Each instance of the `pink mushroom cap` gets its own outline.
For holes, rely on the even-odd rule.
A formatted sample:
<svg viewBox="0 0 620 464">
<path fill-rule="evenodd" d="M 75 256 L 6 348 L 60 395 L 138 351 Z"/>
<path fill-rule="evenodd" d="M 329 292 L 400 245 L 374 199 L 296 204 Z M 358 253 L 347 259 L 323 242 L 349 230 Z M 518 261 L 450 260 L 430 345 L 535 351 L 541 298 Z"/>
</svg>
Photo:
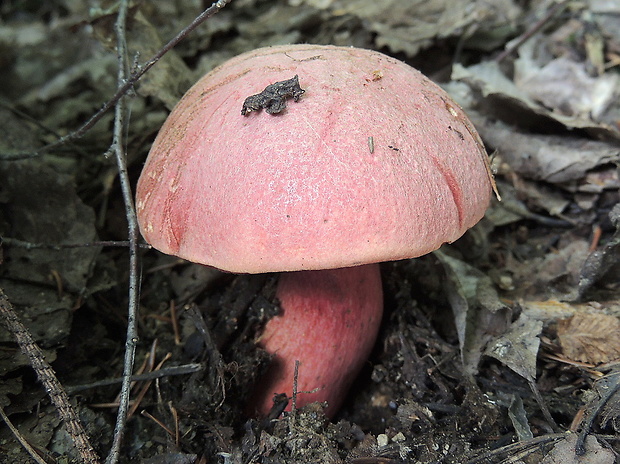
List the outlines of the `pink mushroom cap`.
<svg viewBox="0 0 620 464">
<path fill-rule="evenodd" d="M 232 272 L 253 273 L 337 268 L 420 256 L 458 238 L 482 217 L 490 200 L 491 186 L 487 157 L 478 135 L 460 107 L 439 87 L 405 63 L 374 51 L 335 46 L 289 45 L 258 49 L 233 58 L 204 76 L 184 95 L 163 126 L 152 147 L 137 186 L 137 214 L 144 239 L 162 252 Z M 289 99 L 285 111 L 274 115 L 259 110 L 241 116 L 243 101 L 273 83 L 289 79 L 297 74 L 304 93 L 297 102 Z"/>
</svg>

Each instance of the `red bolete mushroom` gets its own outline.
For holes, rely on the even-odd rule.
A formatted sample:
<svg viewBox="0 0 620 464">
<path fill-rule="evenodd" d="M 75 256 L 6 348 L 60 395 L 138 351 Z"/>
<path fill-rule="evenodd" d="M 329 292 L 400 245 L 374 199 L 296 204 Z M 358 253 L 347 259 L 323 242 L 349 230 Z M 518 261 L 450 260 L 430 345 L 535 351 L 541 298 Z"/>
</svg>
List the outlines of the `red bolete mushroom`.
<svg viewBox="0 0 620 464">
<path fill-rule="evenodd" d="M 263 415 L 269 411 L 274 393 L 292 393 L 295 361 L 299 361 L 297 406 L 316 401 L 328 401 L 327 414 L 332 415 L 339 408 L 351 383 L 365 361 L 375 340 L 384 304 L 378 262 L 421 256 L 459 237 L 482 217 L 489 203 L 493 183 L 484 146 L 461 108 L 440 88 L 408 65 L 378 52 L 346 47 L 307 45 L 287 45 L 259 49 L 235 57 L 204 76 L 184 96 L 167 119 L 153 144 L 137 187 L 137 212 L 141 231 L 146 241 L 162 252 L 230 272 L 241 273 L 282 272 L 277 291 L 282 313 L 269 321 L 258 343 L 275 356 L 271 368 L 258 387 L 250 406 Z M 275 105 L 243 105 L 248 97 L 296 76 L 304 95 L 289 93 Z"/>
</svg>

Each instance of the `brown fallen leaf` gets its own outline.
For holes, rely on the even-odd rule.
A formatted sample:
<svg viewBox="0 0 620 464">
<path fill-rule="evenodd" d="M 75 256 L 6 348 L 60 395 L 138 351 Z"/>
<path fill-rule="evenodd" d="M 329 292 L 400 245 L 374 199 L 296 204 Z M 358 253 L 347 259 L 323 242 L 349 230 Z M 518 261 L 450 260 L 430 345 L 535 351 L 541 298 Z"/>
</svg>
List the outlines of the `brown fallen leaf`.
<svg viewBox="0 0 620 464">
<path fill-rule="evenodd" d="M 568 358 L 575 361 L 588 362 L 594 364 L 606 363 L 616 359 L 620 359 L 620 339 L 618 335 L 620 331 L 620 318 L 604 314 L 591 314 L 578 312 L 570 318 L 558 321 L 558 338 L 564 354 Z"/>
</svg>

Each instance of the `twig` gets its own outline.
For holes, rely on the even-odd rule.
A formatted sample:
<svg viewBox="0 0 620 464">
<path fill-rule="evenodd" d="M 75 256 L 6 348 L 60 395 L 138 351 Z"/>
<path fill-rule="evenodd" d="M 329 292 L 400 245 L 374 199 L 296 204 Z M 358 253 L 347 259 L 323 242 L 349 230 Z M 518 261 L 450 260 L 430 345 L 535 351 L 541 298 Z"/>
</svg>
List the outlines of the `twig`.
<svg viewBox="0 0 620 464">
<path fill-rule="evenodd" d="M 222 398 L 217 407 L 218 408 L 224 403 L 226 392 L 224 380 L 224 362 L 222 356 L 214 342 L 209 329 L 202 315 L 195 304 L 193 303 L 185 306 L 184 309 L 185 311 L 191 319 L 202 338 L 205 344 L 206 351 L 209 355 L 209 367 L 214 368 L 217 376 L 217 382 L 221 389 Z"/>
<path fill-rule="evenodd" d="M 81 137 L 91 129 L 117 103 L 150 68 L 158 62 L 161 58 L 208 18 L 214 15 L 231 2 L 233 0 L 218 0 L 206 9 L 157 52 L 154 56 L 141 66 L 136 67 L 135 71 L 126 79 L 119 83 L 116 93 L 92 116 L 81 126 L 74 131 L 62 137 L 57 141 L 42 148 L 34 152 L 9 154 L 0 156 L 1 160 L 17 160 L 37 157 L 67 143 L 77 139 Z M 119 18 L 121 15 L 120 11 L 124 2 L 121 2 L 121 6 L 119 9 Z"/>
<path fill-rule="evenodd" d="M 156 379 L 170 376 L 183 375 L 197 372 L 204 369 L 204 365 L 199 363 L 191 363 L 183 365 L 167 367 L 159 370 L 131 376 L 131 382 L 135 382 Z M 107 379 L 86 384 L 67 387 L 66 390 L 71 394 L 90 389 L 113 385 L 123 382 L 123 378 L 116 378 L 112 379 Z"/>
<path fill-rule="evenodd" d="M 295 428 L 297 420 L 297 416 L 298 412 L 297 407 L 298 385 L 299 371 L 300 361 L 295 359 L 294 370 L 293 384 L 292 397 L 291 399 L 292 401 L 290 419 L 290 424 L 291 428 Z"/>
<path fill-rule="evenodd" d="M 565 432 L 563 433 L 555 433 L 533 438 L 526 441 L 521 441 L 492 450 L 483 453 L 467 461 L 466 464 L 477 464 L 493 462 L 499 462 L 498 457 L 504 455 L 524 457 L 540 449 L 543 445 L 552 444 L 566 438 L 571 432 Z"/>
<path fill-rule="evenodd" d="M 56 251 L 60 251 L 64 249 L 100 247 L 129 247 L 129 241 L 96 241 L 83 243 L 67 244 L 51 244 L 30 242 L 8 237 L 4 237 L 0 236 L 0 245 L 5 244 L 11 246 L 19 247 L 27 250 L 36 249 L 48 249 Z M 148 244 L 139 244 L 138 247 L 145 249 L 150 249 L 153 247 Z"/>
<path fill-rule="evenodd" d="M 24 112 L 16 108 L 11 104 L 0 97 L 0 105 L 8 110 L 21 119 L 33 124 L 56 137 L 57 138 L 63 137 L 56 131 L 42 123 L 35 118 Z M 71 144 L 70 149 L 76 151 L 85 156 L 86 152 L 83 148 L 77 145 Z"/>
<path fill-rule="evenodd" d="M 177 410 L 176 409 L 173 405 L 171 401 L 169 401 L 168 404 L 169 409 L 173 417 L 173 419 L 175 426 L 175 435 L 174 433 L 175 445 L 177 447 L 179 447 L 180 439 L 179 419 Z"/>
<path fill-rule="evenodd" d="M 131 379 L 135 357 L 136 346 L 138 341 L 137 328 L 137 310 L 139 295 L 138 269 L 139 263 L 138 246 L 138 229 L 133 197 L 127 170 L 126 157 L 123 138 L 126 112 L 124 90 L 116 102 L 112 145 L 110 149 L 115 155 L 128 224 L 129 256 L 129 278 L 127 327 L 123 371 L 123 380 L 119 400 L 119 404 L 111 449 L 106 460 L 106 464 L 115 464 L 118 460 L 128 412 L 131 387 Z M 127 56 L 125 28 L 128 5 L 127 0 L 122 0 L 120 4 L 115 28 L 117 36 L 117 51 L 118 67 L 117 82 L 121 88 L 126 81 Z"/>
<path fill-rule="evenodd" d="M 28 442 L 21 434 L 18 429 L 14 426 L 8 417 L 4 412 L 4 411 L 0 406 L 0 416 L 4 421 L 7 425 L 13 434 L 23 447 L 33 459 L 39 464 L 47 464 L 47 463 Z"/>
<path fill-rule="evenodd" d="M 615 395 L 620 391 L 620 372 L 613 372 L 604 378 L 608 383 L 607 390 L 597 403 L 596 405 L 588 414 L 587 420 L 585 421 L 579 434 L 575 446 L 575 451 L 578 456 L 583 456 L 586 452 L 585 442 L 588 435 L 592 430 L 595 420 L 599 413 L 603 408 L 611 399 Z"/>
<path fill-rule="evenodd" d="M 150 419 L 162 428 L 171 438 L 175 438 L 175 433 L 168 428 L 163 422 L 155 417 L 147 411 L 146 410 L 142 410 L 140 414 L 145 417 L 149 418 Z"/>
<path fill-rule="evenodd" d="M 495 61 L 499 63 L 512 54 L 522 45 L 533 36 L 549 22 L 554 16 L 558 14 L 568 5 L 568 1 L 566 0 L 555 4 L 547 13 L 546 15 L 535 23 L 531 27 L 506 49 L 495 58 Z"/>
<path fill-rule="evenodd" d="M 295 414 L 297 409 L 298 384 L 298 380 L 299 372 L 300 361 L 299 360 L 295 360 L 294 369 L 293 387 L 292 396 L 292 406 L 291 410 L 293 414 Z"/>
<path fill-rule="evenodd" d="M 128 418 L 134 415 L 142 400 L 148 391 L 153 381 L 154 380 L 147 380 L 140 390 L 136 397 L 135 401 L 128 413 Z M 164 363 L 172 357 L 172 353 L 167 353 L 164 358 L 160 362 L 160 363 L 149 371 L 152 372 L 159 370 Z"/>
<path fill-rule="evenodd" d="M 83 428 L 66 392 L 57 378 L 53 369 L 46 360 L 43 353 L 26 328 L 16 315 L 10 302 L 2 289 L 0 287 L 0 313 L 8 331 L 14 335 L 22 351 L 29 359 L 32 366 L 57 410 L 59 415 L 72 439 L 83 463 L 96 464 L 100 462 L 98 457 L 90 443 L 87 435 Z"/>
<path fill-rule="evenodd" d="M 155 353 L 159 339 L 155 339 L 152 343 L 149 352 L 142 363 L 136 371 L 136 374 L 142 374 L 146 372 L 153 372 Z M 131 390 L 130 394 L 133 394 L 137 389 L 138 391 L 139 382 L 132 380 L 131 385 Z M 115 399 L 114 404 L 118 407 L 119 402 L 121 393 L 119 393 Z M 129 402 L 132 404 L 140 400 L 133 399 Z M 127 418 L 131 417 L 130 412 L 127 417 Z"/>
<path fill-rule="evenodd" d="M 170 318 L 174 336 L 175 345 L 179 346 L 182 344 L 179 325 L 178 317 L 174 300 L 171 300 L 170 305 Z"/>
<path fill-rule="evenodd" d="M 550 427 L 557 433 L 561 430 L 553 418 L 534 380 L 527 379 L 530 388 L 534 395 L 534 397 Z"/>
</svg>

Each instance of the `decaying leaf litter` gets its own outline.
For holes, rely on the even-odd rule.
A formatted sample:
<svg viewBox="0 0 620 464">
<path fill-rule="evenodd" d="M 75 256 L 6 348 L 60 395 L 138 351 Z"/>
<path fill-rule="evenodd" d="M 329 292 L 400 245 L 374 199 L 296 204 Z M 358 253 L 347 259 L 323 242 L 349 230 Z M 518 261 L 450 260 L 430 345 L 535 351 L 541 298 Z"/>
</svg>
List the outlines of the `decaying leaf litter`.
<svg viewBox="0 0 620 464">
<path fill-rule="evenodd" d="M 492 155 L 502 202 L 493 202 L 484 220 L 459 241 L 428 257 L 383 265 L 387 311 L 377 346 L 344 409 L 332 424 L 324 421 L 317 406 L 270 425 L 246 421 L 242 404 L 267 359 L 253 345 L 261 323 L 273 312 L 273 276 L 231 276 L 148 251 L 144 252 L 136 372 L 155 376 L 137 382 L 131 398 L 139 399 L 127 424 L 121 462 L 512 462 L 614 462 L 618 446 L 618 293 L 620 114 L 619 106 L 620 8 L 612 2 L 493 2 L 389 2 L 310 0 L 269 2 L 235 1 L 196 30 L 144 75 L 128 102 L 132 114 L 126 125 L 128 174 L 135 182 L 150 144 L 172 105 L 199 76 L 231 56 L 261 46 L 295 41 L 375 48 L 411 63 L 442 84 L 467 111 Z M 59 2 L 48 6 L 1 5 L 0 61 L 2 65 L 0 227 L 2 246 L 0 286 L 67 389 L 121 376 L 126 319 L 127 248 L 106 246 L 100 241 L 127 240 L 126 220 L 114 162 L 104 155 L 111 143 L 112 112 L 79 139 L 38 157 L 7 161 L 13 154 L 33 152 L 78 127 L 116 92 L 115 5 Z M 7 417 L 27 442 L 50 462 L 64 455 L 75 457 L 71 439 L 10 333 L 2 331 L 1 405 Z M 142 63 L 201 12 L 199 4 L 150 2 L 130 5 L 127 35 L 130 58 Z M 74 392 L 73 403 L 98 454 L 105 457 L 111 442 L 119 383 Z M 0 446 L 5 463 L 32 461 L 8 427 L 1 428 Z M 184 374 L 156 376 L 155 370 L 195 365 Z M 584 454 L 578 459 L 570 452 L 577 446 Z M 199 335 L 206 324 L 212 339 Z"/>
</svg>

